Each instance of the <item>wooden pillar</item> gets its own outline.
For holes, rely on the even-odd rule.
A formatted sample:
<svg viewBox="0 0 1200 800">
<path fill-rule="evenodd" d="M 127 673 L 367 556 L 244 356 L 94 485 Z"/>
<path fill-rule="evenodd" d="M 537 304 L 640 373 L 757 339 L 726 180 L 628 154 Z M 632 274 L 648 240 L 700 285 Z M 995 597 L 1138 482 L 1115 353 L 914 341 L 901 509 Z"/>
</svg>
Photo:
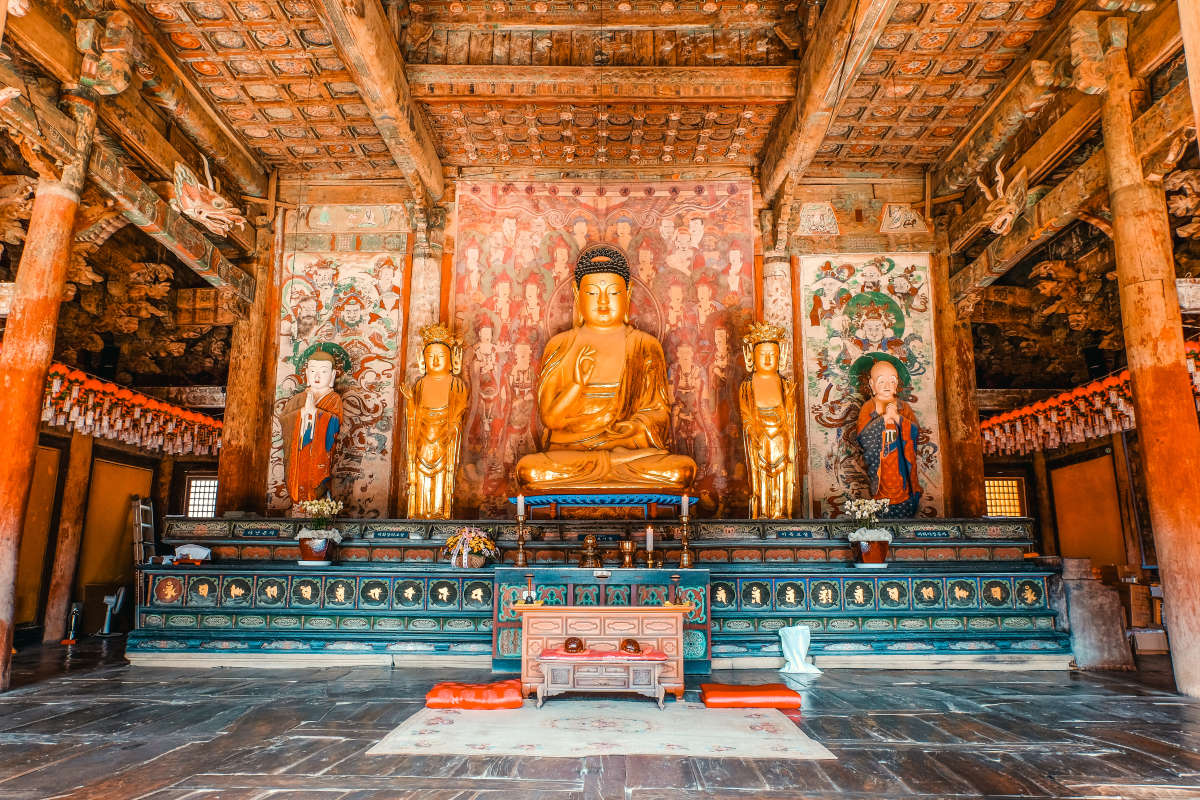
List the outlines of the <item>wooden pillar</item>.
<svg viewBox="0 0 1200 800">
<path fill-rule="evenodd" d="M 73 229 L 96 124 L 95 95 L 83 89 L 66 100 L 76 121 L 76 158 L 64 166 L 61 178 L 43 177 L 38 181 L 32 212 L 14 286 L 12 304 L 0 350 L 0 417 L 6 425 L 5 457 L 0 459 L 0 691 L 9 688 L 17 560 L 34 467 L 46 377 L 52 358 L 59 312 L 73 240 Z"/>
<path fill-rule="evenodd" d="M 1110 437 L 1112 464 L 1116 486 L 1126 560 L 1126 566 L 1140 568 L 1142 560 L 1137 520 L 1136 499 L 1130 472 L 1124 432 L 1117 432 Z"/>
<path fill-rule="evenodd" d="M 1200 130 L 1200 0 L 1178 0 L 1178 11 L 1187 67 L 1187 71 L 1192 108 L 1197 130 Z"/>
<path fill-rule="evenodd" d="M 265 509 L 269 478 L 275 395 L 278 378 L 280 336 L 279 327 L 282 284 L 282 268 L 284 253 L 286 212 L 282 207 L 275 212 L 271 258 L 266 282 L 259 284 L 259 290 L 265 293 L 265 320 L 262 331 L 262 346 L 263 358 L 262 379 L 263 385 L 258 393 L 257 406 L 259 432 L 253 443 L 250 473 L 253 479 L 251 489 L 263 498 L 261 507 Z"/>
<path fill-rule="evenodd" d="M 1101 112 L 1124 338 L 1131 377 L 1142 464 L 1164 593 L 1164 611 L 1169 632 L 1174 673 L 1179 691 L 1200 697 L 1200 537 L 1195 534 L 1195 513 L 1200 504 L 1200 486 L 1192 477 L 1200 473 L 1200 432 L 1185 357 L 1171 236 L 1163 189 L 1145 181 L 1133 136 L 1132 83 L 1125 48 L 1126 20 L 1112 17 L 1103 24 L 1107 91 Z"/>
<path fill-rule="evenodd" d="M 264 334 L 276 321 L 268 318 L 273 274 L 274 244 L 273 233 L 269 225 L 257 230 L 255 254 L 249 266 L 256 282 L 255 301 L 247 308 L 241 306 L 233 327 L 218 474 L 217 515 L 227 511 L 264 512 L 266 499 L 265 492 L 266 474 L 256 474 L 255 453 L 262 437 L 270 438 L 270 427 L 262 424 L 261 395 L 265 392 L 273 394 L 274 378 L 265 380 L 267 339 Z"/>
<path fill-rule="evenodd" d="M 63 488 L 54 558 L 44 619 L 43 642 L 57 644 L 64 637 L 82 538 L 92 463 L 93 437 L 76 432 L 72 436 L 69 450 L 67 471 Z"/>
<path fill-rule="evenodd" d="M 1040 554 L 1046 556 L 1058 555 L 1056 520 L 1053 508 L 1051 485 L 1044 452 L 1035 449 L 1032 460 L 1034 473 L 1038 523 L 1040 539 Z"/>
<path fill-rule="evenodd" d="M 935 320 L 940 382 L 944 454 L 943 471 L 947 477 L 946 514 L 958 517 L 981 517 L 986 511 L 982 438 L 976 394 L 976 378 L 973 337 L 970 320 L 960 316 L 950 297 L 950 248 L 945 225 L 938 224 L 935 235 L 934 271 Z"/>
</svg>

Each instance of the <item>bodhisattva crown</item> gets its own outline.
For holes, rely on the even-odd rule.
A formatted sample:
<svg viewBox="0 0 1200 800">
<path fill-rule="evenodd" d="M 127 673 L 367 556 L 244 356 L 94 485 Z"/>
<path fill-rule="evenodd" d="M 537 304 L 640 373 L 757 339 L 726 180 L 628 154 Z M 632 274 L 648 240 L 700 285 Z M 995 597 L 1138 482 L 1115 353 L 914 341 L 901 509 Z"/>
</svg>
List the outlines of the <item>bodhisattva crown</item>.
<svg viewBox="0 0 1200 800">
<path fill-rule="evenodd" d="M 461 346 L 462 342 L 461 336 L 455 333 L 445 324 L 441 322 L 424 325 L 420 330 L 423 342 L 423 348 L 435 343 L 440 343 L 453 350 Z"/>
<path fill-rule="evenodd" d="M 784 328 L 778 325 L 764 322 L 757 322 L 752 324 L 742 339 L 744 345 L 752 347 L 765 342 L 783 343 L 787 334 Z"/>
</svg>

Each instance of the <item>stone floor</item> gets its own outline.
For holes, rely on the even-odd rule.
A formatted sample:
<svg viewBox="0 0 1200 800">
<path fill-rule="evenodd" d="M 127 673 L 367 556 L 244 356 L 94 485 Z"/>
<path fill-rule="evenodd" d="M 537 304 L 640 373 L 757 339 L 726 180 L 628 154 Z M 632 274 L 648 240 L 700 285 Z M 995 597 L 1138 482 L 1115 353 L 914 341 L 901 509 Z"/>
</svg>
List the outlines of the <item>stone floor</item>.
<svg viewBox="0 0 1200 800">
<path fill-rule="evenodd" d="M 54 798 L 188 800 L 310 799 L 329 800 L 509 800 L 639 799 L 792 800 L 803 798 L 1200 798 L 1200 704 L 1173 694 L 1165 658 L 1143 662 L 1140 673 L 1008 673 L 965 671 L 828 671 L 804 689 L 803 729 L 839 756 L 836 762 L 606 756 L 577 759 L 494 757 L 364 756 L 364 751 L 422 705 L 423 694 L 436 679 L 486 679 L 483 671 L 356 668 L 299 671 L 131 669 L 120 660 L 120 642 L 103 649 L 94 639 L 68 655 L 62 648 L 24 650 L 18 655 L 14 690 L 0 696 L 0 798 Z M 752 682 L 777 679 L 773 671 L 714 674 L 719 681 Z"/>
</svg>

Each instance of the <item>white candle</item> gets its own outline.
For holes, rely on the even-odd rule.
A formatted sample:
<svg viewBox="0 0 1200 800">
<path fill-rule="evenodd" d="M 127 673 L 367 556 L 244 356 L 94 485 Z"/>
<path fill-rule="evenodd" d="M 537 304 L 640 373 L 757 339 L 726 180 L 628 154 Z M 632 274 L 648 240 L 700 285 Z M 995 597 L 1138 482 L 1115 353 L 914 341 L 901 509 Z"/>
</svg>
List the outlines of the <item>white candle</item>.
<svg viewBox="0 0 1200 800">
<path fill-rule="evenodd" d="M 690 500 L 689 495 L 685 494 L 682 496 L 681 507 L 681 518 L 686 520 L 689 516 L 689 512 Z"/>
<path fill-rule="evenodd" d="M 648 525 L 646 531 L 646 549 L 648 553 L 653 552 L 654 546 L 654 534 L 652 526 Z"/>
<path fill-rule="evenodd" d="M 524 516 L 525 512 L 525 502 L 523 494 L 518 494 L 517 499 L 517 516 Z"/>
</svg>

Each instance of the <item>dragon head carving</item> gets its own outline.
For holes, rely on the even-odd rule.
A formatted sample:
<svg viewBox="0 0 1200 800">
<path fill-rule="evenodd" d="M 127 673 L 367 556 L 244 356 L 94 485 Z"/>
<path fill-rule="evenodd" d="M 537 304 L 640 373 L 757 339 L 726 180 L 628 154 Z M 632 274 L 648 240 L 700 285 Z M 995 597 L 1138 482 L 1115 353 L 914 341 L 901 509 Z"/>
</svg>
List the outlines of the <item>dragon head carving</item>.
<svg viewBox="0 0 1200 800">
<path fill-rule="evenodd" d="M 1016 220 L 1025 210 L 1028 187 L 1028 173 L 1026 168 L 1022 168 L 1006 189 L 1002 165 L 1004 160 L 1003 156 L 995 162 L 995 191 L 988 187 L 981 178 L 975 179 L 989 203 L 984 212 L 984 219 L 990 231 L 1003 237 L 1010 232 Z"/>
<path fill-rule="evenodd" d="M 216 235 L 227 236 L 232 226 L 243 227 L 246 221 L 244 215 L 226 199 L 200 181 L 198 177 L 184 164 L 176 163 L 174 174 L 174 196 L 171 202 L 172 207 L 187 217 L 194 220 Z"/>
</svg>

